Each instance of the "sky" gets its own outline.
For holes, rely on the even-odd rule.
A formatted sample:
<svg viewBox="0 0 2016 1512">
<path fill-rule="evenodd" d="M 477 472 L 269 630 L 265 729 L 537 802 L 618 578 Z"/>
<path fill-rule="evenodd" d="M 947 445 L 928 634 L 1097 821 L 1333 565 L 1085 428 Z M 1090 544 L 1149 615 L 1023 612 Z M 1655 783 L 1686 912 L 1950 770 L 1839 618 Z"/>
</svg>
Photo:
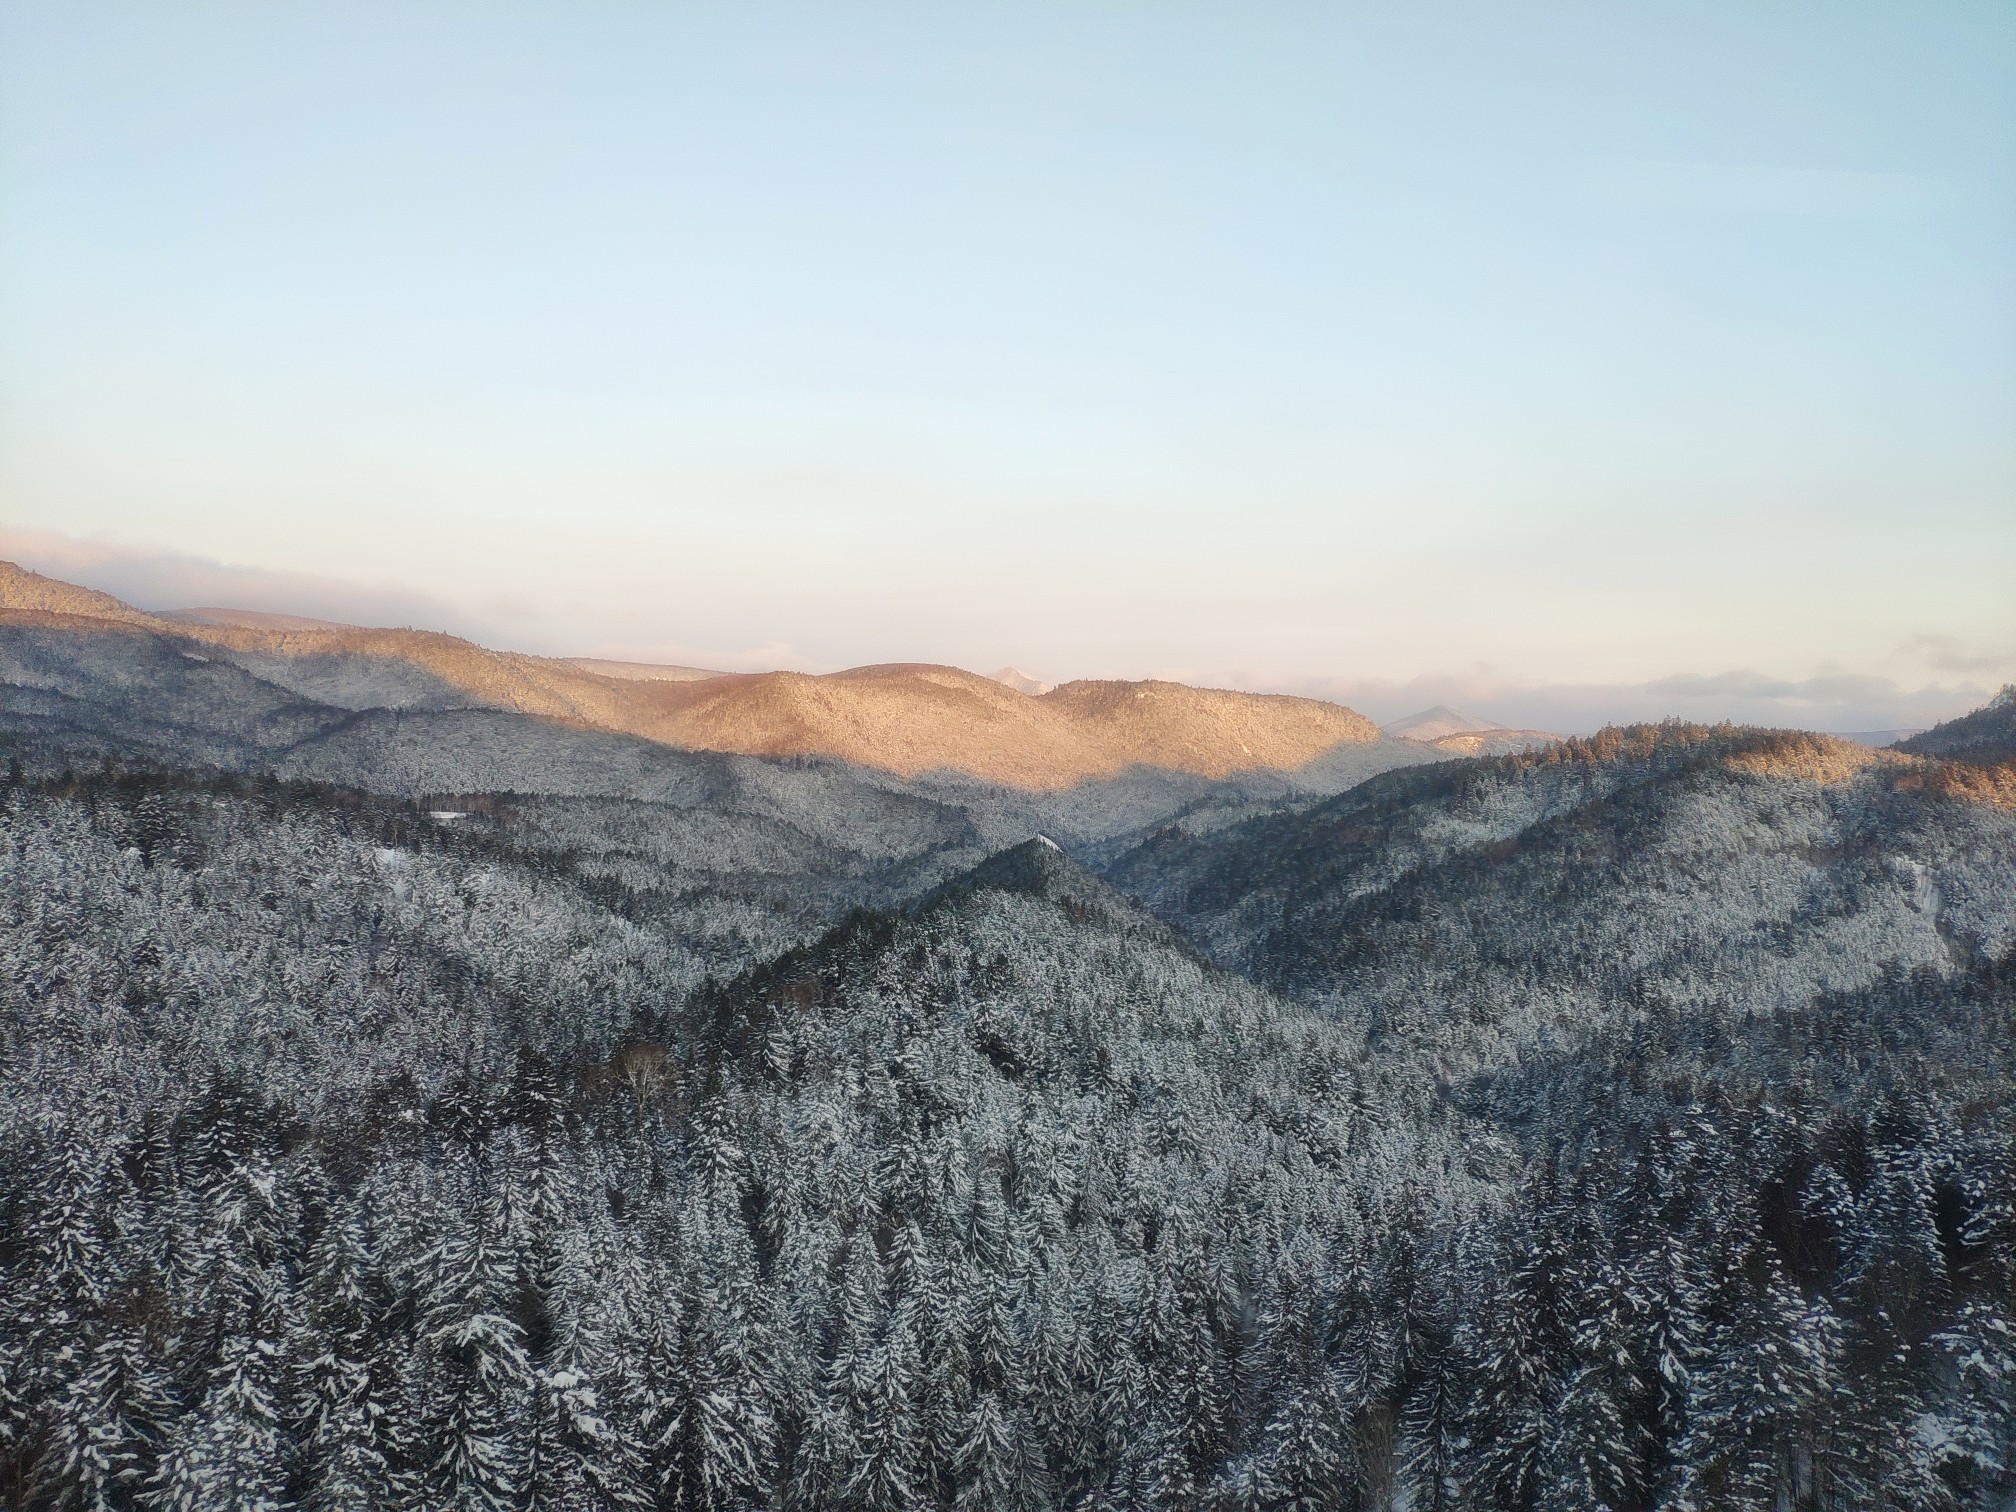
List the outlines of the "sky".
<svg viewBox="0 0 2016 1512">
<path fill-rule="evenodd" d="M 444 628 L 517 649 L 748 669 L 919 660 L 1318 693 L 1387 719 L 1442 700 L 1500 722 L 1563 730 L 1668 714 L 1851 729 L 1931 723 L 2016 678 L 2016 8 L 2003 3 L 965 5 L 174 3 L 0 2 L 0 555 L 161 608 L 211 603 Z"/>
</svg>

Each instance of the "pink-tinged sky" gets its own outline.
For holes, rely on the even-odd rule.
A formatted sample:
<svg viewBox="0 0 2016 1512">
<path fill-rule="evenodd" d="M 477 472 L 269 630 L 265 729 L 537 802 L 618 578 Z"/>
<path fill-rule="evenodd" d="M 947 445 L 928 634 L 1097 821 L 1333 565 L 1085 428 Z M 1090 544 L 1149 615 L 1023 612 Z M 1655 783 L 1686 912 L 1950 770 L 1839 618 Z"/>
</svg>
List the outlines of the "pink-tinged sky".
<svg viewBox="0 0 2016 1512">
<path fill-rule="evenodd" d="M 738 667 L 922 660 L 1326 692 L 1385 718 L 1440 699 L 1508 722 L 1566 729 L 1667 712 L 1851 728 L 1928 722 L 2016 677 L 2016 20 L 2007 5 L 675 6 L 521 4 L 40 6 L 0 4 L 0 552 L 159 608 L 206 601 L 456 628 L 496 644 Z"/>
</svg>

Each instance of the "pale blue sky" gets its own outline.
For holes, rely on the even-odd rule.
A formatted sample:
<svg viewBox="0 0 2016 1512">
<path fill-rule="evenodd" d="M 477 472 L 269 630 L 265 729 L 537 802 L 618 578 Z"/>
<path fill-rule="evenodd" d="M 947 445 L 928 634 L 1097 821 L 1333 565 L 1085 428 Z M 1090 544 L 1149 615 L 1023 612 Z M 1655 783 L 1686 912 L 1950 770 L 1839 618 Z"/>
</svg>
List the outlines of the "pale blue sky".
<svg viewBox="0 0 2016 1512">
<path fill-rule="evenodd" d="M 395 606 L 506 645 L 751 666 L 912 659 L 1332 691 L 1379 714 L 1451 690 L 1502 718 L 1728 713 L 1842 727 L 1948 713 L 2016 671 L 2016 8 L 2006 4 L 1304 5 L 38 4 L 0 0 L 0 510 L 15 554 L 167 604 L 193 591 L 325 611 Z"/>
</svg>

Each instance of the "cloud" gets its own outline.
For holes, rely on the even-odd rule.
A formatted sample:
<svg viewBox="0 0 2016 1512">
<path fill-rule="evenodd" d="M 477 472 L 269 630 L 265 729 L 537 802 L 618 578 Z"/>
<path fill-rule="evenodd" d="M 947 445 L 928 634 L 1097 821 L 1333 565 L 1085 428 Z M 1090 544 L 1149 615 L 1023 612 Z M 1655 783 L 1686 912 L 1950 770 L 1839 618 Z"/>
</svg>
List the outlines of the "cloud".
<svg viewBox="0 0 2016 1512">
<path fill-rule="evenodd" d="M 485 639 L 495 629 L 487 620 L 467 615 L 449 601 L 419 590 L 392 584 L 369 586 L 331 577 L 230 564 L 197 555 L 73 537 L 54 532 L 0 525 L 0 557 L 41 573 L 102 591 L 148 611 L 204 607 L 224 607 L 299 615 L 353 624 L 441 629 L 473 639 Z"/>
<path fill-rule="evenodd" d="M 737 650 L 658 641 L 642 642 L 618 639 L 593 642 L 587 650 L 575 654 L 616 661 L 692 667 L 731 672 L 749 672 L 783 670 L 815 670 L 817 665 L 787 642 L 772 641 L 759 646 Z"/>
<path fill-rule="evenodd" d="M 1851 219 L 1880 219 L 1927 215 L 1945 208 L 1954 199 L 1954 187 L 1945 179 L 1917 174 L 1684 161 L 1605 159 L 1597 163 L 1597 180 L 1604 197 L 1632 208 L 1662 211 Z"/>
<path fill-rule="evenodd" d="M 2016 673 L 2016 649 L 1970 647 L 1957 637 L 1942 634 L 1920 633 L 1909 638 L 1900 648 L 1903 654 L 1941 671 L 2005 674 Z"/>
<path fill-rule="evenodd" d="M 1571 734 L 1587 733 L 1608 724 L 1677 718 L 1708 723 L 1719 721 L 1839 732 L 1924 728 L 1981 705 L 1993 692 L 1992 686 L 1967 680 L 1911 687 L 1885 677 L 1830 668 L 1800 679 L 1772 676 L 1746 668 L 1712 673 L 1679 673 L 1639 682 L 1536 683 L 1484 671 L 1427 675 L 1403 681 L 1356 679 L 1311 679 L 1279 689 L 1346 702 L 1383 724 L 1437 704 L 1448 704 L 1467 714 L 1517 727 Z"/>
<path fill-rule="evenodd" d="M 1642 684 L 1645 693 L 1685 705 L 1741 703 L 1787 709 L 1827 709 L 1846 703 L 1881 701 L 1896 697 L 1901 690 L 1892 680 L 1870 675 L 1832 672 L 1798 680 L 1771 677 L 1744 669 L 1716 674 L 1675 674 Z"/>
<path fill-rule="evenodd" d="M 405 626 L 449 632 L 491 647 L 739 671 L 810 667 L 810 661 L 792 646 L 777 642 L 735 650 L 639 638 L 635 615 L 589 609 L 559 615 L 524 594 L 494 594 L 481 601 L 473 614 L 442 597 L 398 584 L 367 585 L 327 576 L 231 564 L 189 553 L 154 549 L 0 524 L 0 557 L 51 577 L 93 588 L 149 611 L 209 607 L 257 610 L 367 626 Z"/>
</svg>

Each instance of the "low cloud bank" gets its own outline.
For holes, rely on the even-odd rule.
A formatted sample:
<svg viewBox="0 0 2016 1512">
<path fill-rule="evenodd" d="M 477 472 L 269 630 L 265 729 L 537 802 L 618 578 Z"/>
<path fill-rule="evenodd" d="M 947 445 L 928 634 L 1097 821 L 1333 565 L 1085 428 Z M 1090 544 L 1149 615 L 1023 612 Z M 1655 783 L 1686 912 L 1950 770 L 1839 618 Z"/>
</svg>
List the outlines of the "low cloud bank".
<svg viewBox="0 0 2016 1512">
<path fill-rule="evenodd" d="M 634 616 L 604 614 L 585 623 L 557 624 L 529 600 L 500 596 L 472 613 L 446 598 L 399 584 L 368 585 L 329 576 L 231 564 L 194 554 L 75 537 L 55 532 L 0 525 L 0 557 L 42 574 L 102 591 L 149 612 L 212 607 L 276 613 L 371 627 L 405 627 L 442 631 L 497 649 L 743 671 L 803 668 L 810 664 L 796 649 L 779 641 L 742 649 L 708 648 L 644 638 Z"/>
<path fill-rule="evenodd" d="M 1569 734 L 1588 733 L 1607 724 L 1675 718 L 1710 723 L 1719 721 L 1840 732 L 1925 728 L 1985 703 L 1999 684 L 1991 677 L 1949 677 L 1912 686 L 1887 677 L 1833 669 L 1793 680 L 1742 669 L 1711 673 L 1681 673 L 1637 683 L 1526 683 L 1487 674 L 1428 675 L 1403 682 L 1344 678 L 1307 680 L 1281 689 L 1347 703 L 1383 723 L 1441 703 L 1468 714 L 1515 727 Z M 2007 659 L 1994 657 L 1988 671 L 1999 669 Z"/>
<path fill-rule="evenodd" d="M 223 607 L 294 615 L 360 625 L 435 629 L 492 644 L 496 627 L 465 614 L 448 600 L 398 585 L 370 586 L 332 577 L 229 564 L 197 555 L 136 547 L 11 526 L 0 526 L 0 556 L 34 571 L 114 595 L 137 608 L 152 612 L 201 607 Z"/>
</svg>

